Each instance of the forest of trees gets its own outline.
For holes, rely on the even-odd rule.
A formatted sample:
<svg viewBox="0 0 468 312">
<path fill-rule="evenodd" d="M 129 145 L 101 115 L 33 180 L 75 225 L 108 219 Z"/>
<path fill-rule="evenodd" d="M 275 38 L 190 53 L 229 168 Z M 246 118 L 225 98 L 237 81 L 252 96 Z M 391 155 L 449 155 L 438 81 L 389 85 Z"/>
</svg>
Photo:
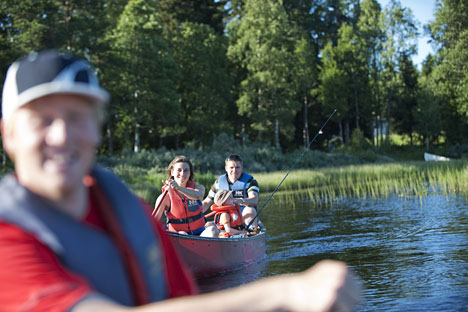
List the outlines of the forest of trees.
<svg viewBox="0 0 468 312">
<path fill-rule="evenodd" d="M 95 66 L 102 84 L 112 95 L 104 136 L 102 152 L 115 153 L 125 149 L 179 148 L 188 145 L 202 148 L 211 145 L 215 135 L 225 133 L 243 142 L 263 142 L 286 151 L 304 147 L 333 110 L 338 109 L 327 128 L 325 138 L 338 138 L 347 145 L 354 131 L 359 131 L 375 145 L 384 144 L 390 133 L 406 136 L 411 144 L 429 145 L 438 142 L 450 144 L 466 143 L 468 135 L 468 3 L 464 0 L 437 0 L 433 22 L 424 27 L 438 53 L 427 57 L 420 71 L 412 61 L 420 28 L 411 11 L 398 0 L 393 0 L 383 9 L 376 0 L 147 0 L 1 0 L 0 5 L 0 76 L 2 83 L 8 66 L 11 62 L 33 50 L 54 48 L 75 53 L 90 60 Z"/>
</svg>

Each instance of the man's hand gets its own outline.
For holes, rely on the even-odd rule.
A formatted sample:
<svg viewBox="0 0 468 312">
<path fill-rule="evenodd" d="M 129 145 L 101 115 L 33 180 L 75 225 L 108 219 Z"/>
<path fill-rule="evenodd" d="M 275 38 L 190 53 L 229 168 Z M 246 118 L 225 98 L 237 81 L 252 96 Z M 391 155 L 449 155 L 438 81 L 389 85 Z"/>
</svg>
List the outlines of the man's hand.
<svg viewBox="0 0 468 312">
<path fill-rule="evenodd" d="M 290 276 L 290 292 L 291 290 L 290 310 L 295 311 L 330 311 L 343 312 L 354 311 L 355 306 L 360 302 L 361 284 L 358 278 L 352 274 L 347 266 L 341 262 L 329 260 L 323 260 L 304 272 Z"/>
</svg>

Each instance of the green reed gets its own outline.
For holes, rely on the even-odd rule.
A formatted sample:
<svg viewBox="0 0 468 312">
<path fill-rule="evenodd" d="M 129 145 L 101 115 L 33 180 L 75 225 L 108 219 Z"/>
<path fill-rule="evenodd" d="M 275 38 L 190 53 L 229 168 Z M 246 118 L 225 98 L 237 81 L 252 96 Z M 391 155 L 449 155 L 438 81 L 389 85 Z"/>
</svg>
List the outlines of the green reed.
<svg viewBox="0 0 468 312">
<path fill-rule="evenodd" d="M 311 170 L 300 170 L 291 172 L 281 186 L 277 194 L 278 199 L 290 203 L 299 198 L 315 204 L 326 205 L 331 205 L 339 199 L 348 197 L 363 198 L 376 198 L 387 197 L 391 195 L 404 196 L 422 196 L 432 193 L 453 194 L 468 196 L 468 162 L 462 160 L 446 162 L 413 162 L 361 165 Z M 286 173 L 276 172 L 255 175 L 261 187 L 262 193 L 261 199 L 265 199 L 279 183 Z"/>
<path fill-rule="evenodd" d="M 433 193 L 454 194 L 461 196 L 468 196 L 468 161 L 459 160 L 446 162 L 412 162 L 358 165 L 307 170 L 295 170 L 290 173 L 272 199 L 290 204 L 299 199 L 317 205 L 333 205 L 337 200 L 348 197 L 363 198 L 376 198 L 387 197 L 391 195 L 404 196 L 422 196 Z M 161 192 L 161 182 L 165 177 L 164 173 L 155 169 L 148 170 L 133 166 L 121 164 L 112 168 L 141 198 L 152 204 Z M 260 200 L 260 206 L 285 176 L 286 171 L 266 173 L 252 173 L 259 183 L 261 191 Z M 216 177 L 213 173 L 197 174 L 196 182 L 205 186 L 207 194 Z"/>
</svg>

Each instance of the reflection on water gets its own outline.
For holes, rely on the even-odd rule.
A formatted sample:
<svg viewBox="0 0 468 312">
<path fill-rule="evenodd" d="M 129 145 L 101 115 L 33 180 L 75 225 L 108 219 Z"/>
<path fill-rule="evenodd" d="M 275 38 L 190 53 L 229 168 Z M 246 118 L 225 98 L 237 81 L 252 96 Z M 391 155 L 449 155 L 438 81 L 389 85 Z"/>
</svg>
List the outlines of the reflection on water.
<svg viewBox="0 0 468 312">
<path fill-rule="evenodd" d="M 210 292 L 233 287 L 246 284 L 262 278 L 267 275 L 266 271 L 267 263 L 266 259 L 260 262 L 252 264 L 241 269 L 211 277 L 201 278 L 198 281 L 198 283 L 202 292 Z"/>
<path fill-rule="evenodd" d="M 275 206 L 273 200 L 262 214 L 262 220 L 268 228 L 268 259 L 263 263 L 221 276 L 199 281 L 204 292 L 235 286 L 266 276 L 302 271 L 322 259 L 326 258 L 344 261 L 352 267 L 364 281 L 364 304 L 359 307 L 358 311 L 468 311 L 468 205 L 466 199 L 442 195 L 432 195 L 422 198 L 355 199 L 347 200 L 330 207 L 320 207 L 310 206 L 306 203 L 297 203 L 292 207 Z"/>
</svg>

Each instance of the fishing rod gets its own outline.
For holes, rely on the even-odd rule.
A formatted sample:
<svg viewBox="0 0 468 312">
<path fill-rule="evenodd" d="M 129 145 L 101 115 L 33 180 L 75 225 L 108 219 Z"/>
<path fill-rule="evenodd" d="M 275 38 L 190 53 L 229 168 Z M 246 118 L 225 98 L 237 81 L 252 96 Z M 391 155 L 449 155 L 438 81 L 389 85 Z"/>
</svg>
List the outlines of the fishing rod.
<svg viewBox="0 0 468 312">
<path fill-rule="evenodd" d="M 323 129 L 336 112 L 337 111 L 335 108 L 334 110 L 319 130 L 314 137 L 309 143 L 302 153 L 296 160 L 292 166 L 271 194 L 264 203 L 262 207 L 258 210 L 256 215 L 255 216 L 250 222 L 247 227 L 248 230 L 254 221 L 265 207 L 284 181 L 297 164 L 302 158 L 311 145 L 316 139 L 319 135 L 323 133 Z"/>
</svg>

